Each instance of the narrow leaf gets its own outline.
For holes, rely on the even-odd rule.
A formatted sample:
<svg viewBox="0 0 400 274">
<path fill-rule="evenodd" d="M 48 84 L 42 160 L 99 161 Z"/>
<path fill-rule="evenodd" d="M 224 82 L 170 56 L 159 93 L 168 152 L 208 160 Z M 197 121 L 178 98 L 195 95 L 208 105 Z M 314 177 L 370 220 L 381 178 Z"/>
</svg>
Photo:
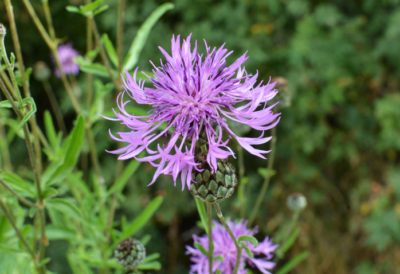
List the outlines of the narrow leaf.
<svg viewBox="0 0 400 274">
<path fill-rule="evenodd" d="M 154 254 L 147 255 L 143 262 L 148 262 L 153 261 L 159 258 L 160 256 L 160 254 L 158 253 L 152 253 Z"/>
<path fill-rule="evenodd" d="M 62 213 L 71 216 L 69 217 L 81 218 L 83 215 L 80 209 L 74 204 L 69 200 L 65 198 L 58 198 L 47 201 L 46 206 L 58 211 Z"/>
<path fill-rule="evenodd" d="M 198 212 L 199 212 L 200 218 L 203 226 L 206 232 L 206 234 L 208 234 L 208 230 L 207 219 L 206 210 L 204 204 L 204 203 L 197 199 L 195 199 L 196 204 Z"/>
<path fill-rule="evenodd" d="M 156 270 L 156 271 L 161 269 L 161 264 L 157 261 L 154 261 L 146 263 L 144 262 L 137 267 L 138 270 Z"/>
<path fill-rule="evenodd" d="M 297 238 L 300 231 L 301 230 L 297 227 L 290 236 L 287 240 L 276 252 L 280 254 L 280 258 L 285 252 L 287 252 L 293 244 Z"/>
<path fill-rule="evenodd" d="M 101 7 L 100 8 L 93 12 L 93 16 L 97 15 L 107 10 L 109 7 L 108 5 L 105 5 Z"/>
<path fill-rule="evenodd" d="M 56 132 L 51 114 L 50 113 L 47 109 L 44 113 L 44 122 L 46 135 L 48 140 L 54 150 L 57 151 L 58 143 L 57 133 Z"/>
<path fill-rule="evenodd" d="M 252 243 L 255 249 L 258 245 L 258 241 L 255 237 L 247 235 L 241 235 L 243 236 L 239 236 L 238 239 L 239 243 L 241 241 L 248 241 Z"/>
<path fill-rule="evenodd" d="M 120 192 L 122 191 L 126 184 L 129 178 L 133 175 L 140 165 L 141 162 L 133 160 L 130 161 L 130 162 L 125 168 L 122 174 L 108 191 L 108 195 L 110 195 L 115 192 L 119 193 Z"/>
<path fill-rule="evenodd" d="M 308 252 L 305 251 L 298 255 L 294 258 L 288 262 L 275 273 L 278 274 L 284 274 L 288 273 L 297 265 L 302 261 L 308 257 Z"/>
<path fill-rule="evenodd" d="M 254 258 L 254 256 L 250 249 L 248 247 L 244 247 L 245 251 L 246 252 L 248 257 L 250 258 Z"/>
<path fill-rule="evenodd" d="M 163 197 L 157 196 L 159 197 L 154 198 L 150 203 L 139 216 L 134 219 L 132 223 L 125 228 L 120 238 L 121 240 L 123 239 L 131 236 L 144 226 L 154 214 L 159 207 L 163 201 Z"/>
<path fill-rule="evenodd" d="M 144 46 L 148 36 L 152 28 L 161 16 L 167 11 L 173 8 L 175 6 L 171 3 L 165 3 L 160 6 L 148 17 L 140 28 L 135 38 L 132 43 L 127 56 L 124 61 L 123 69 L 129 71 L 134 67 L 138 60 L 140 53 Z"/>
<path fill-rule="evenodd" d="M 194 243 L 194 244 L 201 252 L 202 253 L 207 256 L 208 256 L 208 253 L 204 247 L 199 243 Z"/>
<path fill-rule="evenodd" d="M 98 6 L 102 4 L 103 0 L 98 0 L 96 1 L 95 1 L 86 5 L 80 6 L 80 10 L 84 12 L 92 11 L 98 7 Z"/>
<path fill-rule="evenodd" d="M 103 34 L 101 38 L 102 43 L 103 43 L 107 53 L 110 59 L 115 66 L 118 67 L 118 59 L 116 51 L 114 47 L 107 34 Z"/>
<path fill-rule="evenodd" d="M 31 105 L 31 109 L 25 116 L 21 121 L 18 126 L 18 129 L 21 129 L 23 125 L 25 125 L 28 121 L 34 114 L 37 110 L 36 105 L 33 98 L 32 97 L 28 97 L 28 98 L 23 99 L 23 103 L 30 103 Z"/>
<path fill-rule="evenodd" d="M 73 13 L 80 13 L 80 9 L 78 7 L 72 6 L 66 6 L 66 10 Z"/>
</svg>

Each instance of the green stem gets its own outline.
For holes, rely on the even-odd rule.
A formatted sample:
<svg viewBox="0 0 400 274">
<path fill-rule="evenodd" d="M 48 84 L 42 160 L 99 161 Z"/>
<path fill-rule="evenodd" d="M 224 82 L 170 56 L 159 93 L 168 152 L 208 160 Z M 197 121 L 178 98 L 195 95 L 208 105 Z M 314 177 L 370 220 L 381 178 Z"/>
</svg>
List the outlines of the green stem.
<svg viewBox="0 0 400 274">
<path fill-rule="evenodd" d="M 239 171 L 238 169 L 239 181 L 238 191 L 239 195 L 238 196 L 240 200 L 240 214 L 241 218 L 244 218 L 246 209 L 246 199 L 244 193 L 245 188 L 245 184 L 243 182 L 244 175 L 245 173 L 245 169 L 243 155 L 243 148 L 239 145 L 237 146 L 238 152 L 238 157 Z"/>
<path fill-rule="evenodd" d="M 15 231 L 18 237 L 24 246 L 27 251 L 31 256 L 39 273 L 45 274 L 37 265 L 37 258 L 35 254 L 29 245 L 16 225 L 13 217 L 11 214 L 8 210 L 6 204 L 4 203 L 5 199 L 3 198 L 1 199 L 0 200 L 0 206 L 2 209 L 6 217 Z"/>
<path fill-rule="evenodd" d="M 0 177 L 0 183 L 8 190 L 20 201 L 26 205 L 30 207 L 32 207 L 36 208 L 37 206 L 20 195 L 8 184 L 2 179 Z"/>
<path fill-rule="evenodd" d="M 254 207 L 250 216 L 248 226 L 251 227 L 258 213 L 260 207 L 264 198 L 269 185 L 270 180 L 271 176 L 266 176 L 263 185 L 256 201 L 256 203 Z M 274 159 L 275 152 L 276 138 L 276 127 L 272 128 L 271 133 L 272 137 L 270 147 L 271 153 L 268 160 L 268 164 L 267 168 L 268 170 L 272 170 Z"/>
<path fill-rule="evenodd" d="M 57 40 L 56 39 L 55 33 L 52 21 L 50 9 L 48 4 L 48 0 L 42 0 L 42 3 L 44 11 L 47 24 L 50 36 L 53 41 Z"/>
<path fill-rule="evenodd" d="M 117 35 L 117 46 L 118 66 L 118 72 L 122 74 L 122 67 L 123 59 L 122 61 L 123 49 L 123 28 L 124 14 L 124 10 L 125 0 L 119 0 L 118 15 Z M 118 81 L 119 87 L 122 81 L 121 77 L 118 77 Z"/>
<path fill-rule="evenodd" d="M 237 240 L 232 231 L 226 222 L 221 211 L 220 207 L 218 203 L 217 202 L 214 206 L 218 217 L 220 221 L 223 225 L 229 234 L 233 241 L 237 250 L 237 256 L 235 265 L 234 269 L 233 274 L 237 274 L 240 264 L 242 249 L 239 244 Z"/>
<path fill-rule="evenodd" d="M 208 233 L 208 249 L 209 267 L 209 273 L 211 274 L 213 273 L 212 269 L 213 265 L 214 247 L 213 246 L 212 227 L 212 211 L 211 204 L 209 203 L 204 203 L 206 204 L 207 214 Z"/>
<path fill-rule="evenodd" d="M 5 83 L 8 89 L 8 90 L 13 91 L 13 86 L 6 74 L 5 71 L 4 71 L 2 66 L 0 66 L 0 75 L 3 80 Z M 13 96 L 15 95 L 12 92 Z"/>
<path fill-rule="evenodd" d="M 116 89 L 119 90 L 120 88 L 118 85 L 118 84 L 112 73 L 112 69 L 108 58 L 104 48 L 101 42 L 100 38 L 100 34 L 97 28 L 96 23 L 93 17 L 92 18 L 92 24 L 93 30 L 95 37 L 96 43 L 100 50 L 100 54 L 103 62 L 107 69 L 109 76 L 113 83 Z"/>
<path fill-rule="evenodd" d="M 3 124 L 0 119 L 0 139 L 1 137 L 0 144 L 0 149 L 2 154 L 3 162 L 3 167 L 5 171 L 9 171 L 12 172 L 12 165 L 9 150 L 8 148 L 9 146 L 6 136 Z"/>
<path fill-rule="evenodd" d="M 91 160 L 96 174 L 98 177 L 99 182 L 103 183 L 104 179 L 102 176 L 100 165 L 97 153 L 94 139 L 92 131 L 90 126 L 87 126 L 86 128 L 86 132 L 90 149 Z"/>
<path fill-rule="evenodd" d="M 43 81 L 42 80 L 43 87 L 47 95 L 54 113 L 56 118 L 57 123 L 60 130 L 66 135 L 67 133 L 66 127 L 63 118 L 63 114 L 62 116 L 61 110 L 56 98 L 51 86 L 47 80 Z"/>
</svg>

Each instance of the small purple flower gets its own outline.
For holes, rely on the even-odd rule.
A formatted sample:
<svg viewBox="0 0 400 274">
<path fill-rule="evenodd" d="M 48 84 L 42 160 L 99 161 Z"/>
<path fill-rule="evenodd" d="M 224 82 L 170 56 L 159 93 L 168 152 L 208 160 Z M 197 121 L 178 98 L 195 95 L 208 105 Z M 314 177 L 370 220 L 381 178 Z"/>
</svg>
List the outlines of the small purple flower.
<svg viewBox="0 0 400 274">
<path fill-rule="evenodd" d="M 65 74 L 72 74 L 77 75 L 79 72 L 79 65 L 74 62 L 73 59 L 79 55 L 77 51 L 72 47 L 72 43 L 70 43 L 63 45 L 59 45 L 57 49 L 58 54 L 63 70 Z M 56 68 L 55 70 L 55 74 L 59 79 L 60 77 L 60 72 L 58 68 Z"/>
<path fill-rule="evenodd" d="M 229 274 L 233 273 L 234 267 L 236 262 L 237 250 L 233 241 L 223 225 L 215 221 L 212 230 L 212 236 L 214 244 L 214 257 L 220 256 L 224 257 L 223 261 L 213 260 L 213 270 L 214 274 L 219 268 L 223 274 Z M 269 270 L 275 266 L 275 263 L 268 261 L 273 257 L 273 253 L 278 246 L 273 244 L 271 239 L 267 237 L 255 248 L 250 242 L 248 245 L 254 256 L 254 258 L 250 258 L 244 250 L 242 250 L 240 266 L 237 274 L 247 274 L 245 267 L 246 262 L 253 267 L 257 267 L 263 274 L 270 274 Z M 192 255 L 191 260 L 194 264 L 191 267 L 190 273 L 205 274 L 209 274 L 208 269 L 208 256 L 204 255 L 199 249 L 188 246 L 186 254 Z M 247 222 L 243 219 L 238 222 L 233 222 L 229 220 L 227 222 L 233 233 L 236 238 L 243 235 L 248 235 L 253 236 L 258 232 L 257 227 L 251 230 L 246 228 Z M 199 237 L 193 234 L 194 242 L 199 243 L 208 251 L 208 236 L 206 235 Z M 266 255 L 262 258 L 259 258 L 260 255 Z"/>
<path fill-rule="evenodd" d="M 207 53 L 204 59 L 197 51 L 197 40 L 192 52 L 190 41 L 191 35 L 180 46 L 180 36 L 172 37 L 172 57 L 163 49 L 159 47 L 166 60 L 166 65 L 161 60 L 161 66 L 157 67 L 150 61 L 154 68 L 154 77 L 147 76 L 153 84 L 152 88 L 144 87 L 144 81 L 136 79 L 138 67 L 134 73 L 133 77 L 126 71 L 125 91 L 120 94 L 117 100 L 119 112 L 115 112 L 117 118 L 109 120 L 122 121 L 132 132 L 118 132 L 119 138 L 111 135 L 114 140 L 129 143 L 126 147 L 110 152 L 117 154 L 121 154 L 118 159 L 122 160 L 133 158 L 139 161 L 147 161 L 157 168 L 150 186 L 160 174 L 172 175 L 175 183 L 180 173 L 183 191 L 185 183 L 190 186 L 193 168 L 197 169 L 195 161 L 195 152 L 196 142 L 201 138 L 205 139 L 208 146 L 207 160 L 215 173 L 217 169 L 217 160 L 226 158 L 235 153 L 227 146 L 228 140 L 223 140 L 223 132 L 227 134 L 229 138 L 235 138 L 241 146 L 252 154 L 265 159 L 263 155 L 270 151 L 258 150 L 252 146 L 267 143 L 272 137 L 263 137 L 264 131 L 273 128 L 280 120 L 279 114 L 273 114 L 272 109 L 276 104 L 267 107 L 267 101 L 271 100 L 278 92 L 274 89 L 275 82 L 262 85 L 262 81 L 256 85 L 257 75 L 248 74 L 241 66 L 248 58 L 244 54 L 230 66 L 226 66 L 226 59 L 232 52 L 228 53 L 223 44 L 219 49 L 210 49 L 205 42 Z M 228 126 L 226 119 L 231 119 L 263 132 L 259 138 L 246 138 L 237 136 Z M 124 100 L 125 93 L 139 104 L 146 104 L 153 107 L 148 116 L 136 116 L 125 111 L 125 105 L 129 103 L 131 99 Z M 150 149 L 149 145 L 160 138 L 164 138 L 163 145 L 158 144 L 156 150 Z M 151 155 L 141 158 L 137 157 L 145 149 Z M 162 124 L 167 125 L 160 132 L 156 131 Z"/>
</svg>

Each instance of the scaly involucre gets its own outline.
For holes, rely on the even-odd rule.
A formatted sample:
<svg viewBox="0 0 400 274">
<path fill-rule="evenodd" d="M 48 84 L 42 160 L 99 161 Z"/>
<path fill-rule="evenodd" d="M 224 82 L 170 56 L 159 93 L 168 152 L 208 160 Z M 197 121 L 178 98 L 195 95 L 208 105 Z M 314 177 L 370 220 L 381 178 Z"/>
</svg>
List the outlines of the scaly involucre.
<svg viewBox="0 0 400 274">
<path fill-rule="evenodd" d="M 160 47 L 166 61 L 165 65 L 161 59 L 161 66 L 157 67 L 150 61 L 154 68 L 154 77 L 147 76 L 153 84 L 153 88 L 144 87 L 144 81 L 136 79 L 138 68 L 134 72 L 133 77 L 126 71 L 127 78 L 124 82 L 125 91 L 119 94 L 117 101 L 120 112 L 116 112 L 117 119 L 127 126 L 132 132 L 118 132 L 119 138 L 110 134 L 114 140 L 129 143 L 126 147 L 110 152 L 117 154 L 121 154 L 118 159 L 123 160 L 131 158 L 141 161 L 146 161 L 157 167 L 151 185 L 160 174 L 172 175 L 175 183 L 180 173 L 183 191 L 185 183 L 190 186 L 192 169 L 197 167 L 194 159 L 196 143 L 201 138 L 206 142 L 208 151 L 207 160 L 215 173 L 217 169 L 217 160 L 226 158 L 235 153 L 227 146 L 228 140 L 223 141 L 223 131 L 231 138 L 235 138 L 241 146 L 252 154 L 265 159 L 263 155 L 269 152 L 257 149 L 252 146 L 263 144 L 269 141 L 272 137 L 263 137 L 264 131 L 273 128 L 280 120 L 279 114 L 273 114 L 272 109 L 276 104 L 267 107 L 267 102 L 273 98 L 277 92 L 274 88 L 275 82 L 262 85 L 262 81 L 256 85 L 257 75 L 248 74 L 241 66 L 248 58 L 245 53 L 230 66 L 226 66 L 226 59 L 232 52 L 227 52 L 223 45 L 218 49 L 210 49 L 205 42 L 207 53 L 203 61 L 203 55 L 197 53 L 197 40 L 191 52 L 190 36 L 180 45 L 180 35 L 172 38 L 172 57 Z M 227 118 L 247 125 L 263 132 L 259 138 L 246 138 L 237 136 L 227 125 Z M 130 101 L 124 101 L 125 94 L 138 103 L 150 105 L 152 109 L 148 116 L 137 116 L 126 112 L 125 107 Z M 157 145 L 157 151 L 148 147 L 159 138 L 164 138 L 162 146 Z M 151 155 L 141 158 L 137 157 L 144 149 Z M 158 131 L 163 124 L 167 126 Z"/>
<path fill-rule="evenodd" d="M 234 267 L 236 262 L 237 250 L 232 239 L 222 224 L 214 221 L 214 225 L 212 228 L 212 236 L 214 244 L 214 257 L 222 256 L 224 260 L 213 260 L 213 274 L 219 269 L 222 271 L 219 273 L 229 274 L 233 273 Z M 263 274 L 270 274 L 269 270 L 275 266 L 274 262 L 268 261 L 273 257 L 273 253 L 278 246 L 273 244 L 271 239 L 267 237 L 255 248 L 251 243 L 248 243 L 248 247 L 252 252 L 255 258 L 250 258 L 244 250 L 242 250 L 240 265 L 238 272 L 238 274 L 247 274 L 247 269 L 245 269 L 246 262 L 252 267 L 257 267 Z M 209 274 L 208 261 L 208 256 L 204 254 L 196 247 L 186 246 L 187 250 L 186 254 L 191 255 L 191 261 L 195 264 L 192 264 L 190 273 L 205 274 Z M 258 232 L 257 227 L 251 230 L 246 228 L 248 222 L 242 219 L 241 221 L 235 222 L 228 220 L 227 223 L 236 238 L 243 235 L 248 235 L 253 236 Z M 194 243 L 200 243 L 208 252 L 208 236 L 204 234 L 201 238 L 193 234 Z M 260 255 L 264 255 L 265 257 L 260 258 Z"/>
</svg>

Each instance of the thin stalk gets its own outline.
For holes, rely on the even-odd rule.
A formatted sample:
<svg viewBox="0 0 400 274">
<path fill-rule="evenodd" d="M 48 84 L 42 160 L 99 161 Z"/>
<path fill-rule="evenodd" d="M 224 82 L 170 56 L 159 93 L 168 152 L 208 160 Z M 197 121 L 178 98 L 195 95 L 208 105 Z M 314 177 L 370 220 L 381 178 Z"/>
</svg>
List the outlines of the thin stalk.
<svg viewBox="0 0 400 274">
<path fill-rule="evenodd" d="M 13 91 L 13 86 L 6 74 L 2 66 L 0 66 L 0 77 L 2 78 L 6 85 L 8 89 L 8 90 Z"/>
<path fill-rule="evenodd" d="M 125 0 L 119 0 L 118 15 L 117 35 L 117 46 L 118 66 L 118 72 L 121 73 L 122 71 L 122 67 L 123 59 L 122 61 L 123 49 L 123 30 L 124 12 Z M 122 81 L 121 77 L 118 77 L 117 81 L 118 81 L 119 86 L 121 86 L 121 81 Z"/>
<path fill-rule="evenodd" d="M 56 39 L 55 33 L 52 21 L 50 9 L 48 4 L 48 0 L 42 0 L 42 3 L 44 11 L 47 24 L 50 36 L 53 41 L 57 40 Z"/>
<path fill-rule="evenodd" d="M 77 80 L 75 76 L 76 75 L 70 74 L 68 74 L 68 78 L 70 83 L 71 83 L 72 89 L 74 93 L 77 98 L 81 98 L 80 97 L 82 93 L 82 92 L 79 85 Z"/>
<path fill-rule="evenodd" d="M 239 180 L 238 193 L 240 193 L 239 197 L 240 201 L 240 214 L 241 218 L 244 218 L 246 207 L 246 199 L 244 193 L 245 185 L 243 182 L 243 180 L 245 172 L 243 149 L 240 145 L 237 146 L 238 152 L 238 157 L 239 171 L 238 169 Z"/>
<path fill-rule="evenodd" d="M 23 236 L 21 232 L 16 225 L 13 217 L 10 212 L 9 212 L 5 203 L 4 202 L 5 199 L 3 197 L 0 201 L 0 206 L 2 209 L 4 213 L 4 214 L 14 229 L 18 237 L 23 244 L 28 253 L 30 254 L 35 264 L 36 269 L 37 267 L 38 272 L 43 274 L 46 273 L 42 271 L 37 265 L 37 258 L 34 252 L 30 247 L 26 240 Z"/>
<path fill-rule="evenodd" d="M 104 48 L 100 40 L 100 34 L 97 28 L 96 23 L 93 17 L 92 18 L 92 24 L 93 30 L 95 37 L 96 43 L 100 50 L 100 54 L 104 65 L 106 66 L 109 76 L 113 83 L 116 89 L 119 90 L 120 87 L 119 87 L 117 82 L 112 73 L 112 69 L 108 58 Z"/>
<path fill-rule="evenodd" d="M 260 207 L 264 198 L 269 185 L 270 180 L 271 176 L 267 176 L 264 181 L 263 185 L 256 201 L 256 203 L 251 213 L 249 221 L 248 226 L 251 227 L 258 213 Z M 272 170 L 274 161 L 275 150 L 276 140 L 276 129 L 274 126 L 271 131 L 271 135 L 273 136 L 271 140 L 270 148 L 271 152 L 270 156 L 268 160 L 268 164 L 267 168 L 268 170 Z"/>
<path fill-rule="evenodd" d="M 96 175 L 97 175 L 100 182 L 104 180 L 104 179 L 102 176 L 102 175 L 99 162 L 97 153 L 94 139 L 91 128 L 87 126 L 86 131 L 86 132 L 90 149 L 91 160 L 93 164 L 93 166 L 95 170 Z"/>
<path fill-rule="evenodd" d="M 12 165 L 9 151 L 8 147 L 8 143 L 6 137 L 6 135 L 3 124 L 0 119 L 0 136 L 1 140 L 0 143 L 0 147 L 2 155 L 3 161 L 3 167 L 5 171 L 11 171 L 12 173 Z"/>
<path fill-rule="evenodd" d="M 8 190 L 21 202 L 26 205 L 30 207 L 32 207 L 36 208 L 37 206 L 33 203 L 26 199 L 20 195 L 8 184 L 2 179 L 0 177 L 0 183 Z"/>
<path fill-rule="evenodd" d="M 64 134 L 65 135 L 67 134 L 67 130 L 63 119 L 63 114 L 62 116 L 61 110 L 56 98 L 51 86 L 47 80 L 43 81 L 42 80 L 43 87 L 47 95 L 54 113 L 56 118 L 57 123 L 59 128 Z"/>
<path fill-rule="evenodd" d="M 237 240 L 232 231 L 226 222 L 221 211 L 220 207 L 218 203 L 217 203 L 213 205 L 215 209 L 218 217 L 220 221 L 223 225 L 229 234 L 233 241 L 237 250 L 237 256 L 235 265 L 234 269 L 233 274 L 237 274 L 239 268 L 242 250 Z"/>
<path fill-rule="evenodd" d="M 78 102 L 74 95 L 70 84 L 67 79 L 58 56 L 57 47 L 57 41 L 53 41 L 49 35 L 46 31 L 44 27 L 33 8 L 29 0 L 23 0 L 24 3 L 30 15 L 42 37 L 50 49 L 54 58 L 56 65 L 60 72 L 60 77 L 62 82 L 71 101 L 73 107 L 76 113 L 78 114 L 82 113 Z"/>
<path fill-rule="evenodd" d="M 209 268 L 209 273 L 212 274 L 213 272 L 212 268 L 213 266 L 214 247 L 213 246 L 212 227 L 212 210 L 211 205 L 210 203 L 206 203 L 207 216 L 208 232 L 208 250 Z"/>
<path fill-rule="evenodd" d="M 92 25 L 91 22 L 92 18 L 89 15 L 86 19 L 86 51 L 89 52 L 93 49 Z M 90 112 L 91 108 L 92 101 L 93 95 L 93 88 L 92 84 L 93 80 L 93 77 L 91 73 L 87 73 L 87 89 L 86 87 L 87 96 L 86 101 L 87 99 L 87 111 Z M 88 4 L 92 2 L 91 0 L 86 0 L 85 3 Z"/>
</svg>

